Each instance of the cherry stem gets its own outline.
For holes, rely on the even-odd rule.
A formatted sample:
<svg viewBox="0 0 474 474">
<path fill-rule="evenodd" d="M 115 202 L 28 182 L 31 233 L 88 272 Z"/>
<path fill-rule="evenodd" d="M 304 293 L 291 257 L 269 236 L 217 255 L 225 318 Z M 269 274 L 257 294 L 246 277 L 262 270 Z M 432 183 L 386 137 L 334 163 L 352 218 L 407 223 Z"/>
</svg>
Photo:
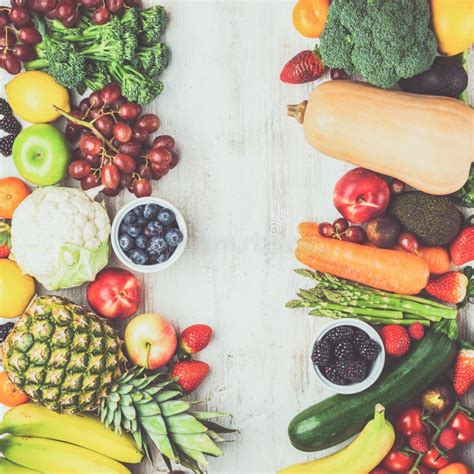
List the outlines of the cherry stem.
<svg viewBox="0 0 474 474">
<path fill-rule="evenodd" d="M 119 153 L 118 149 L 103 135 L 95 128 L 93 124 L 84 120 L 79 119 L 53 104 L 54 109 L 70 121 L 77 125 L 83 126 L 83 127 L 88 129 L 98 138 L 104 143 L 113 151 L 116 153 Z"/>
</svg>

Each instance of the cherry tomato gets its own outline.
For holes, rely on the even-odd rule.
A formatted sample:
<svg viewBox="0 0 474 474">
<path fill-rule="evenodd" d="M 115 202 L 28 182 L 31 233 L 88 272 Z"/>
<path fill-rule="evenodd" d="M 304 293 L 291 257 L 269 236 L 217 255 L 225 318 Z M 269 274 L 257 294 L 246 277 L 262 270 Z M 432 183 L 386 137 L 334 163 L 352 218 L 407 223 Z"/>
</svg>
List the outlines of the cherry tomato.
<svg viewBox="0 0 474 474">
<path fill-rule="evenodd" d="M 398 414 L 395 425 L 398 433 L 407 437 L 415 433 L 427 433 L 428 429 L 423 420 L 422 409 L 415 406 L 411 406 L 404 409 Z"/>
<path fill-rule="evenodd" d="M 444 457 L 436 447 L 431 447 L 422 458 L 422 463 L 426 466 L 430 468 L 438 470 L 448 465 L 449 464 L 450 454 L 448 457 Z"/>
<path fill-rule="evenodd" d="M 12 383 L 5 372 L 0 372 L 0 403 L 4 405 L 10 407 L 14 407 L 26 403 L 29 399 L 28 397 L 22 390 Z"/>
<path fill-rule="evenodd" d="M 471 474 L 472 472 L 470 468 L 464 464 L 457 462 L 450 464 L 438 471 L 438 474 Z"/>
<path fill-rule="evenodd" d="M 449 427 L 455 430 L 458 434 L 457 438 L 459 443 L 470 443 L 474 441 L 474 419 L 469 418 L 464 412 L 459 412 L 454 415 L 449 424 Z"/>
<path fill-rule="evenodd" d="M 416 460 L 416 454 L 406 454 L 402 452 L 395 446 L 387 455 L 382 462 L 384 467 L 388 469 L 393 472 L 400 473 L 407 471 L 409 471 L 414 464 Z"/>
<path fill-rule="evenodd" d="M 369 474 L 391 474 L 390 471 L 385 468 L 381 466 L 379 466 L 371 470 Z"/>
</svg>

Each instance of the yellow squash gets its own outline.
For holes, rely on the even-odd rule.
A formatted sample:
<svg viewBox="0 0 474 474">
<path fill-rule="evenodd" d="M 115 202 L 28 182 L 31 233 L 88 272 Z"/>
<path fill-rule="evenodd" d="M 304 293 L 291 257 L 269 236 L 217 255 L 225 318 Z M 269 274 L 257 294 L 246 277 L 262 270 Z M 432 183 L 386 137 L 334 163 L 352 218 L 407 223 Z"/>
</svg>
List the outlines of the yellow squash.
<svg viewBox="0 0 474 474">
<path fill-rule="evenodd" d="M 458 54 L 468 49 L 474 41 L 474 0 L 431 0 L 432 20 L 433 26 L 438 42 L 440 54 L 451 56 Z"/>
<path fill-rule="evenodd" d="M 459 100 L 443 97 L 412 94 L 398 91 L 378 89 L 365 83 L 339 80 L 326 82 L 315 89 L 308 100 L 298 105 L 288 107 L 288 113 L 303 124 L 305 137 L 310 144 L 324 154 L 401 180 L 417 189 L 432 194 L 443 195 L 453 193 L 462 187 L 468 179 L 470 166 L 474 159 L 474 109 Z"/>
<path fill-rule="evenodd" d="M 395 440 L 395 433 L 393 427 L 390 422 L 386 420 L 384 414 L 385 410 L 382 405 L 377 404 L 375 408 L 375 414 L 374 419 L 367 423 L 363 430 L 353 442 L 346 447 L 336 453 L 318 460 L 308 462 L 294 465 L 282 469 L 278 474 L 349 474 L 366 474 L 378 465 L 391 449 Z"/>
</svg>

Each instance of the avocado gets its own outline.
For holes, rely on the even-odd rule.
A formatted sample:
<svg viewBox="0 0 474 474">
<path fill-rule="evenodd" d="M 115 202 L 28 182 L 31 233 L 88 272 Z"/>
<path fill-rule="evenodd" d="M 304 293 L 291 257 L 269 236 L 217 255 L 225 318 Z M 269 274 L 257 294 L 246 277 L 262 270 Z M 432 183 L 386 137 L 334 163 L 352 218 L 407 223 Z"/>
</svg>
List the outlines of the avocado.
<svg viewBox="0 0 474 474">
<path fill-rule="evenodd" d="M 403 91 L 420 94 L 443 96 L 455 98 L 459 98 L 462 92 L 467 88 L 468 82 L 468 75 L 462 64 L 461 60 L 459 56 L 447 57 L 438 56 L 428 70 L 421 73 L 410 78 L 400 80 L 398 84 Z"/>
<path fill-rule="evenodd" d="M 428 246 L 442 246 L 447 244 L 453 240 L 459 232 L 462 226 L 463 218 L 461 213 L 448 197 L 432 195 L 417 191 L 413 192 L 406 192 L 394 197 L 389 208 L 389 214 L 396 218 L 404 229 L 414 234 L 418 239 L 421 244 Z"/>
</svg>

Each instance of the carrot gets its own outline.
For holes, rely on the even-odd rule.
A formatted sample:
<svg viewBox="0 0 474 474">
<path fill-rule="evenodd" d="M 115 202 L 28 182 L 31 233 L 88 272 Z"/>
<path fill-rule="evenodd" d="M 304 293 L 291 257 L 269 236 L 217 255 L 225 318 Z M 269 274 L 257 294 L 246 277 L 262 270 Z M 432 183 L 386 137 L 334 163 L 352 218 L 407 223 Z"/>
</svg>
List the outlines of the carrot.
<svg viewBox="0 0 474 474">
<path fill-rule="evenodd" d="M 444 247 L 420 247 L 418 251 L 420 255 L 428 264 L 431 274 L 437 275 L 441 275 L 448 272 L 450 268 L 451 261 L 449 253 Z"/>
<path fill-rule="evenodd" d="M 313 222 L 303 222 L 298 225 L 298 231 L 301 236 L 319 236 L 318 224 Z"/>
<path fill-rule="evenodd" d="M 342 278 L 346 278 L 375 288 L 402 294 L 416 295 L 425 287 L 429 277 L 429 268 L 427 262 L 419 256 L 394 250 L 374 248 L 350 242 L 322 237 L 314 232 L 314 226 L 304 225 L 300 230 L 304 230 L 305 234 L 299 240 L 295 255 L 298 260 L 309 267 L 322 272 L 326 272 Z"/>
</svg>

